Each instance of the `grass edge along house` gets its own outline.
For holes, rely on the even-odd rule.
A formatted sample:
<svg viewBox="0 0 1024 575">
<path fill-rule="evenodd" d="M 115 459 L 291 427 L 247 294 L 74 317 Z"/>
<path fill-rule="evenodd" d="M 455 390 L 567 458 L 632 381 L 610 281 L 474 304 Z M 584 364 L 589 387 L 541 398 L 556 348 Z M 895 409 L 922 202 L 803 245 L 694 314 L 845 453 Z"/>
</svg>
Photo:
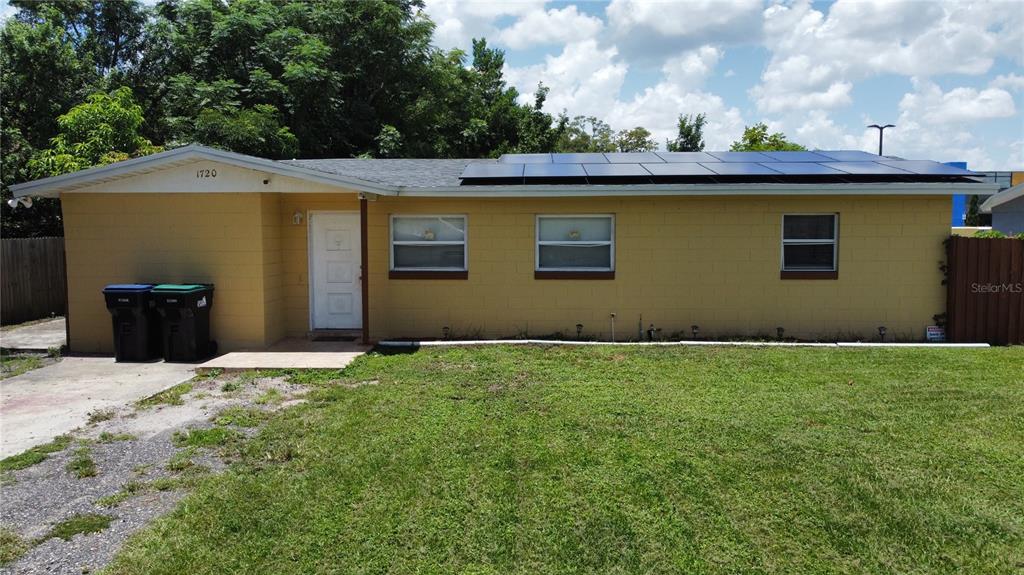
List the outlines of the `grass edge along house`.
<svg viewBox="0 0 1024 575">
<path fill-rule="evenodd" d="M 257 348 L 322 330 L 346 330 L 368 341 L 396 338 L 565 336 L 604 339 L 635 339 L 652 326 L 661 337 L 690 337 L 695 325 L 702 337 L 784 335 L 807 339 L 871 338 L 885 325 L 890 338 L 922 339 L 927 325 L 946 308 L 941 269 L 952 194 L 993 194 L 995 186 L 972 179 L 972 172 L 930 161 L 913 161 L 856 151 L 557 154 L 506 155 L 496 160 L 340 159 L 275 161 L 196 145 L 11 187 L 16 196 L 60 197 L 64 216 L 69 298 L 69 347 L 76 352 L 111 352 L 113 339 L 101 289 L 111 283 L 215 283 L 218 303 L 212 310 L 212 331 L 222 350 Z"/>
</svg>

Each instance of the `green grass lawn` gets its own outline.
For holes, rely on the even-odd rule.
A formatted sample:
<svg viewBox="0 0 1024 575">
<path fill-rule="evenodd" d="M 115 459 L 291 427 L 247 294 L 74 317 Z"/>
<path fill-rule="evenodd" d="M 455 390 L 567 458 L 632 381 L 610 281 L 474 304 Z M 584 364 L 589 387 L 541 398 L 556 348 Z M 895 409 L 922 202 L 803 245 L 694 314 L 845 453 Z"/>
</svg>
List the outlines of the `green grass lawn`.
<svg viewBox="0 0 1024 575">
<path fill-rule="evenodd" d="M 319 385 L 307 403 L 275 415 L 259 435 L 245 445 L 241 464 L 200 484 L 176 511 L 133 538 L 110 569 L 110 573 L 863 573 L 1017 573 L 1024 569 L 1024 349 L 827 349 L 490 347 L 423 351 L 414 354 L 364 357 L 340 374 L 344 385 Z M 302 372 L 294 379 L 316 384 L 339 378 L 337 372 Z"/>
</svg>

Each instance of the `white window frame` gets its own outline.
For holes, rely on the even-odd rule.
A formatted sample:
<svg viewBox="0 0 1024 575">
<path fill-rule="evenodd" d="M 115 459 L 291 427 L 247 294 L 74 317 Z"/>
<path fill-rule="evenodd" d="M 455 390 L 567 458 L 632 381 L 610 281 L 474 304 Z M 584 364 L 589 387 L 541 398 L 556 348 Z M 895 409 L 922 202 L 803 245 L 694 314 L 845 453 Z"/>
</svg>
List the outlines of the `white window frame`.
<svg viewBox="0 0 1024 575">
<path fill-rule="evenodd" d="M 389 235 L 390 271 L 416 271 L 453 272 L 468 271 L 468 249 L 469 245 L 468 238 L 469 226 L 467 214 L 407 214 L 391 214 L 389 220 Z M 402 240 L 398 241 L 394 240 L 395 222 L 399 218 L 461 218 L 464 224 L 464 241 L 420 240 Z M 450 267 L 395 267 L 395 245 L 424 246 L 457 245 L 463 245 L 463 263 L 460 268 Z"/>
<path fill-rule="evenodd" d="M 781 237 L 780 266 L 782 272 L 838 272 L 838 253 L 839 213 L 787 213 L 782 215 L 780 226 Z M 789 216 L 831 216 L 833 220 L 833 236 L 831 240 L 823 239 L 797 239 L 787 240 L 785 236 L 785 219 Z M 785 250 L 786 245 L 833 245 L 833 264 L 831 269 L 800 267 L 786 267 Z"/>
<path fill-rule="evenodd" d="M 615 270 L 615 214 L 537 214 L 535 222 L 535 272 L 609 272 Z M 591 218 L 610 219 L 610 241 L 575 241 L 571 240 L 553 241 L 540 241 L 540 223 L 542 219 L 551 219 L 554 218 Z M 608 245 L 610 250 L 610 267 L 541 267 L 540 260 L 540 249 L 541 245 L 595 246 Z"/>
</svg>

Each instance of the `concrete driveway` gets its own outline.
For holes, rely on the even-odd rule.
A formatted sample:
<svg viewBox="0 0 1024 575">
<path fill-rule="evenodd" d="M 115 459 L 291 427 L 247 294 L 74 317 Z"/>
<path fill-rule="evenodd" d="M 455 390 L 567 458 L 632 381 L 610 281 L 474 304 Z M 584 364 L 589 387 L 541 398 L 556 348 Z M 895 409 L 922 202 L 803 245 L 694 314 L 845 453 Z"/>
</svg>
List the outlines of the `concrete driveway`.
<svg viewBox="0 0 1024 575">
<path fill-rule="evenodd" d="M 66 322 L 64 317 L 15 327 L 7 328 L 0 332 L 0 347 L 22 351 L 34 351 L 45 352 L 51 348 L 59 348 L 66 343 Z"/>
<path fill-rule="evenodd" d="M 113 358 L 89 357 L 67 357 L 58 363 L 0 381 L 0 457 L 6 457 L 47 442 L 86 423 L 90 412 L 125 405 L 187 380 L 193 376 L 194 365 L 158 362 L 152 363 L 115 363 Z"/>
</svg>

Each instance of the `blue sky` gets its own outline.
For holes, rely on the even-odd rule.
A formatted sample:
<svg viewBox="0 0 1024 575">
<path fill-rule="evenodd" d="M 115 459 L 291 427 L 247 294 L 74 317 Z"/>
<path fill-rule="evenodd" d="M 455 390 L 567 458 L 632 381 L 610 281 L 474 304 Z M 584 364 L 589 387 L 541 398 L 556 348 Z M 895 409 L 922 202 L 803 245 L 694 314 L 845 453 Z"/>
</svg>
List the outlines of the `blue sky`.
<svg viewBox="0 0 1024 575">
<path fill-rule="evenodd" d="M 831 2 L 736 0 L 557 2 L 530 0 L 482 2 L 427 0 L 427 13 L 437 24 L 436 45 L 468 49 L 471 37 L 482 37 L 506 51 L 506 76 L 528 99 L 539 81 L 551 88 L 547 110 L 599 116 L 617 129 L 643 125 L 662 141 L 673 133 L 678 114 L 705 112 L 710 122 L 706 133 L 709 149 L 724 149 L 750 124 L 763 121 L 809 147 L 877 150 L 877 132 L 864 128 L 870 123 L 895 123 L 897 127 L 886 132 L 886 153 L 907 157 L 966 161 L 975 169 L 1024 169 L 1024 10 L 1020 2 L 837 1 Z"/>
<path fill-rule="evenodd" d="M 690 0 L 670 2 L 623 0 L 573 2 L 534 0 L 499 1 L 426 0 L 426 12 L 436 24 L 435 43 L 442 48 L 469 48 L 472 37 L 483 37 L 506 52 L 506 77 L 529 102 L 539 81 L 550 88 L 547 111 L 598 116 L 617 129 L 645 126 L 662 142 L 673 134 L 680 113 L 706 113 L 710 122 L 705 133 L 709 149 L 724 149 L 742 133 L 743 126 L 762 121 L 810 148 L 876 150 L 878 135 L 865 124 L 894 123 L 898 127 L 887 131 L 885 153 L 907 157 L 966 162 L 974 169 L 1024 169 L 1024 9 L 1020 0 L 981 2 L 865 0 L 827 2 L 743 0 Z M 0 18 L 12 12 L 5 0 L 0 0 Z"/>
</svg>

